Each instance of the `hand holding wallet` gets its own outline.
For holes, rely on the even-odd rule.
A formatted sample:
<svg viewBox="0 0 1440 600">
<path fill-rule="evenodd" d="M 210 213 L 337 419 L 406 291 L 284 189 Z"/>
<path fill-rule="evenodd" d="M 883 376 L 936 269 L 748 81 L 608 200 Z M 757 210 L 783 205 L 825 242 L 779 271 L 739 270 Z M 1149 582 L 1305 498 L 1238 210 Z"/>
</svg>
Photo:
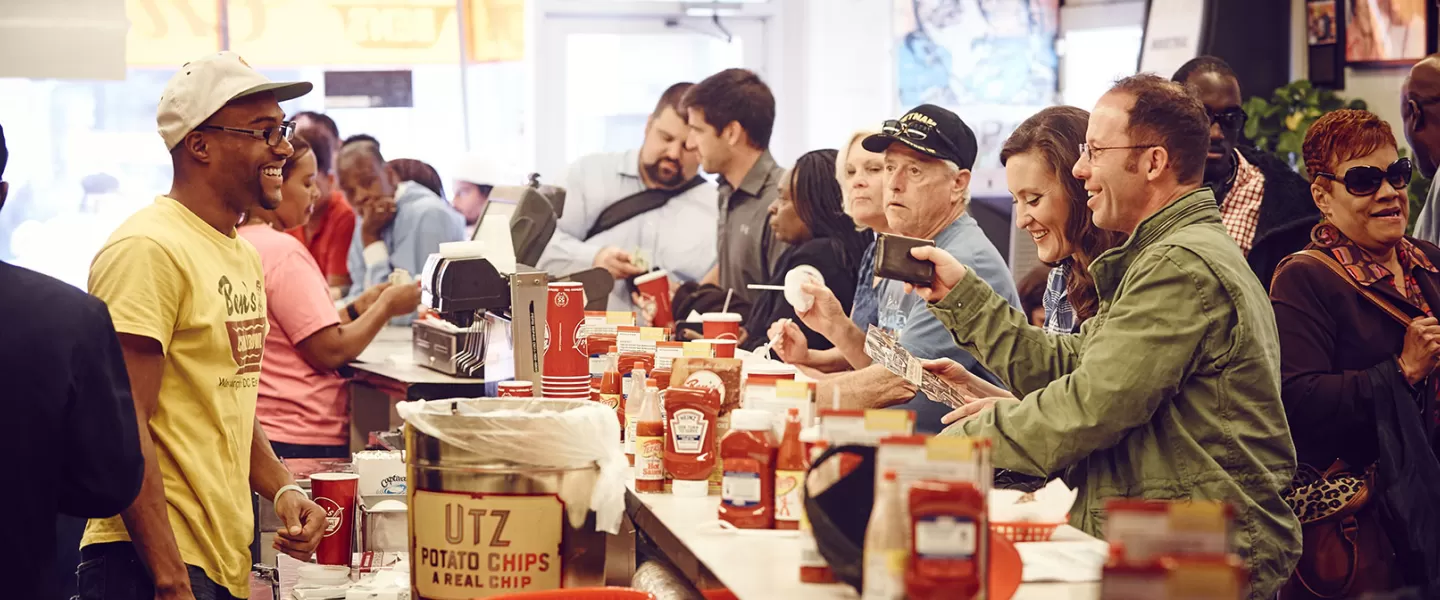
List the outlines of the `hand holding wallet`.
<svg viewBox="0 0 1440 600">
<path fill-rule="evenodd" d="M 917 285 L 929 285 L 933 281 L 935 274 L 934 263 L 917 259 L 910 255 L 911 249 L 922 246 L 934 246 L 934 241 L 889 234 L 880 234 L 877 239 L 876 258 L 874 273 L 877 277 L 901 281 Z"/>
</svg>

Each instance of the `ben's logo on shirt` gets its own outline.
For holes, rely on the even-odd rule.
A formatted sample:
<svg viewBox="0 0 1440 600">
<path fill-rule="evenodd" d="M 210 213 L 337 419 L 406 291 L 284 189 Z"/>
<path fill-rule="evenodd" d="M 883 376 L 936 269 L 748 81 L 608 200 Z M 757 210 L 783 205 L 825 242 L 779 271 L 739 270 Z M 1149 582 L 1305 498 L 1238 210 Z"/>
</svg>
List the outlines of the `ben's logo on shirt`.
<svg viewBox="0 0 1440 600">
<path fill-rule="evenodd" d="M 224 297 L 228 314 L 230 317 L 256 315 L 250 318 L 227 320 L 225 324 L 231 346 L 233 359 L 238 367 L 236 374 L 259 373 L 261 369 L 266 323 L 258 295 L 263 288 L 260 282 L 255 282 L 254 290 L 236 289 L 227 277 L 221 276 L 218 285 L 218 292 Z M 242 283 L 241 288 L 247 287 Z"/>
</svg>

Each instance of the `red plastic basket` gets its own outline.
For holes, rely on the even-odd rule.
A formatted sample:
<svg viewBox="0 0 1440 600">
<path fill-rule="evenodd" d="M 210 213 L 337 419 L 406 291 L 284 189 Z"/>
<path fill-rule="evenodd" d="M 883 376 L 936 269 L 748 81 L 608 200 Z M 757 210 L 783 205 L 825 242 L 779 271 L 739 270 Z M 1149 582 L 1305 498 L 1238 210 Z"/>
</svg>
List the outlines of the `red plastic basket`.
<svg viewBox="0 0 1440 600">
<path fill-rule="evenodd" d="M 1049 541 L 1057 529 L 1062 523 L 1041 523 L 1025 522 L 1009 523 L 991 522 L 991 528 L 1012 542 L 1038 542 Z"/>
<path fill-rule="evenodd" d="M 524 592 L 491 596 L 491 600 L 656 600 L 655 596 L 648 592 L 629 588 L 609 587 L 601 588 L 577 588 Z"/>
</svg>

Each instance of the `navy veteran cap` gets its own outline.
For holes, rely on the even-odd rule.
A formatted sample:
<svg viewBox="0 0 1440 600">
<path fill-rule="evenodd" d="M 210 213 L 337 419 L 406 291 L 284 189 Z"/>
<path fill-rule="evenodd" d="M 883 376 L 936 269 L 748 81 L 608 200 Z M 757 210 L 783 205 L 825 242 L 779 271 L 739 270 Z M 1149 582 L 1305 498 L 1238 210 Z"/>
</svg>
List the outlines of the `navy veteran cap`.
<svg viewBox="0 0 1440 600">
<path fill-rule="evenodd" d="M 919 152 L 935 158 L 952 161 L 962 169 L 969 169 L 973 167 L 978 151 L 976 136 L 958 115 L 946 109 L 930 104 L 923 104 L 912 109 L 899 119 L 884 122 L 881 133 L 872 135 L 863 140 L 862 147 L 869 151 L 879 153 L 884 152 L 893 142 L 898 141 Z"/>
</svg>

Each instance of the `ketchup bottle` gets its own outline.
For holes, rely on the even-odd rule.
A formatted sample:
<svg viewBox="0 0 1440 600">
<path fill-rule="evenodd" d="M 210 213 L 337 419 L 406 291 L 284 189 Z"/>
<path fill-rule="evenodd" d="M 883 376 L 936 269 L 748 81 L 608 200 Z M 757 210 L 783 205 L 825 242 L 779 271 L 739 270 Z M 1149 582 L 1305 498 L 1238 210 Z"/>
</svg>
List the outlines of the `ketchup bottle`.
<svg viewBox="0 0 1440 600">
<path fill-rule="evenodd" d="M 798 529 L 804 506 L 803 483 L 808 465 L 800 438 L 801 426 L 798 409 L 790 408 L 787 415 L 783 437 L 777 452 L 775 467 L 774 501 L 775 529 Z"/>
<path fill-rule="evenodd" d="M 988 535 L 985 519 L 986 504 L 984 494 L 971 482 L 922 480 L 913 485 L 908 496 L 911 559 L 905 573 L 905 591 L 908 599 L 921 600 L 976 597 L 982 589 L 982 575 L 983 537 Z"/>
<path fill-rule="evenodd" d="M 737 528 L 746 529 L 772 529 L 775 523 L 774 508 L 774 466 L 776 450 L 771 427 L 771 413 L 757 409 L 738 409 L 731 412 L 732 428 L 722 439 L 720 445 L 720 457 L 724 470 L 719 517 Z"/>
<path fill-rule="evenodd" d="M 665 442 L 661 416 L 658 405 L 658 391 L 654 388 L 655 380 L 649 380 L 647 386 L 643 386 L 631 394 L 644 396 L 637 416 L 636 429 L 636 451 L 634 467 L 636 492 L 644 493 L 660 493 L 664 491 L 664 452 Z"/>
</svg>

